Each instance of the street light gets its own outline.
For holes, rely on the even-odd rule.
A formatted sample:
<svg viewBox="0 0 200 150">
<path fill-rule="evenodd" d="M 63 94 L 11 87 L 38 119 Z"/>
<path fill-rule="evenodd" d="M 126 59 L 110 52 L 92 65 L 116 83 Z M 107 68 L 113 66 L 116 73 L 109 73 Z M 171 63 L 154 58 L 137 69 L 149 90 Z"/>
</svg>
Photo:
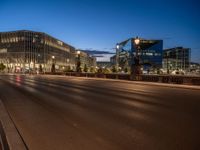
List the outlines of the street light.
<svg viewBox="0 0 200 150">
<path fill-rule="evenodd" d="M 81 64 L 80 55 L 81 53 L 78 49 L 77 54 L 78 55 L 77 62 L 77 69 L 76 67 L 77 72 L 81 72 L 81 66 L 80 68 Z"/>
<path fill-rule="evenodd" d="M 167 74 L 169 74 L 169 53 L 167 51 Z"/>
<path fill-rule="evenodd" d="M 40 64 L 41 60 L 40 62 L 41 58 L 41 55 L 39 54 L 38 53 L 38 57 L 37 60 L 38 58 L 39 70 L 38 69 L 39 73 L 42 73 L 43 72 L 41 62 Z"/>
<path fill-rule="evenodd" d="M 120 47 L 119 44 L 117 44 L 116 47 L 117 51 Z"/>
<path fill-rule="evenodd" d="M 116 49 L 116 69 L 118 73 L 119 67 L 119 54 L 120 46 L 117 42 Z"/>
<path fill-rule="evenodd" d="M 52 56 L 52 65 L 51 72 L 54 73 L 55 73 L 55 66 L 54 62 L 55 56 Z"/>
<path fill-rule="evenodd" d="M 131 58 L 132 62 L 131 60 L 131 78 L 134 79 L 134 77 L 137 81 L 137 76 L 139 76 L 141 72 L 140 64 L 139 61 L 140 61 L 139 58 L 139 54 L 138 56 L 139 50 L 139 45 L 141 41 L 140 40 L 137 36 L 134 40 L 135 50 L 135 55 L 133 54 L 133 50 L 132 48 Z"/>
<path fill-rule="evenodd" d="M 79 56 L 81 52 L 78 50 L 77 53 Z"/>
<path fill-rule="evenodd" d="M 137 36 L 134 41 L 136 45 L 139 45 L 140 41 L 140 40 Z"/>
<path fill-rule="evenodd" d="M 139 52 L 139 48 L 140 40 L 137 36 L 134 41 L 135 43 L 136 51 L 136 55 L 134 59 L 136 67 L 136 73 L 134 74 L 139 75 L 141 74 L 140 62 L 140 59 L 138 54 Z"/>
</svg>

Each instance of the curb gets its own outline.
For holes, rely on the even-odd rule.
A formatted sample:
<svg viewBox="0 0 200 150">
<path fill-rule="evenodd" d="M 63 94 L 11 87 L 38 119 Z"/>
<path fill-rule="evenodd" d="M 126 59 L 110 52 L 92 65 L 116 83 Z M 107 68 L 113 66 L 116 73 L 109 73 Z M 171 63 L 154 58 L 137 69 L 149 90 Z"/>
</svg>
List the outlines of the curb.
<svg viewBox="0 0 200 150">
<path fill-rule="evenodd" d="M 176 88 L 186 89 L 193 90 L 200 90 L 200 86 L 190 85 L 185 84 L 181 84 L 165 83 L 159 83 L 153 82 L 137 81 L 122 80 L 116 79 L 101 78 L 97 78 L 83 77 L 77 77 L 80 78 L 90 80 L 102 80 L 121 82 L 126 83 L 130 83 L 140 85 L 144 85 L 159 86 L 163 87 Z M 56 76 L 58 77 L 62 77 L 62 78 L 66 77 L 73 78 L 77 78 L 73 76 Z"/>
<path fill-rule="evenodd" d="M 0 143 L 1 141 L 0 146 L 1 146 L 0 149 L 2 148 L 2 150 L 26 150 L 28 149 L 20 135 L 14 124 L 5 107 L 1 99 L 0 100 Z"/>
</svg>

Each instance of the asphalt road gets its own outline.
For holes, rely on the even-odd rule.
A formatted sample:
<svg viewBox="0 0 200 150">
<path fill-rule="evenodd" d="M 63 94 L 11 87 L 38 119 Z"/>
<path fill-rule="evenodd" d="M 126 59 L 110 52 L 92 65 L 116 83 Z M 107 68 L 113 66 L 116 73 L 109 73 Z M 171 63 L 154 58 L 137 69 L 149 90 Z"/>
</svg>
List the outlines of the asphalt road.
<svg viewBox="0 0 200 150">
<path fill-rule="evenodd" d="M 136 84 L 135 82 L 121 82 L 109 80 L 103 80 L 87 79 L 71 77 L 45 76 L 28 76 L 0 75 L 0 96 L 17 128 L 28 148 L 32 150 L 200 150 L 200 90 L 189 89 L 151 85 Z"/>
</svg>

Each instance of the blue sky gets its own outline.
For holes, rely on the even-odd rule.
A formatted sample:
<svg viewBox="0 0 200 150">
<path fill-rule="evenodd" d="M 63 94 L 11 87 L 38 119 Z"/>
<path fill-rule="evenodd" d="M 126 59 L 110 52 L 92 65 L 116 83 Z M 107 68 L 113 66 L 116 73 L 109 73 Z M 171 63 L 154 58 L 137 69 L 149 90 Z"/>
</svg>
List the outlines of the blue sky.
<svg viewBox="0 0 200 150">
<path fill-rule="evenodd" d="M 0 31 L 5 31 L 26 29 L 45 32 L 78 48 L 86 49 L 105 50 L 113 51 L 112 49 L 116 43 L 124 40 L 128 38 L 137 36 L 148 39 L 164 39 L 164 48 L 170 48 L 176 46 L 182 46 L 192 48 L 192 60 L 200 62 L 200 9 L 198 8 L 200 5 L 200 0 L 102 0 L 98 1 L 94 0 L 20 0 L 0 0 Z"/>
</svg>

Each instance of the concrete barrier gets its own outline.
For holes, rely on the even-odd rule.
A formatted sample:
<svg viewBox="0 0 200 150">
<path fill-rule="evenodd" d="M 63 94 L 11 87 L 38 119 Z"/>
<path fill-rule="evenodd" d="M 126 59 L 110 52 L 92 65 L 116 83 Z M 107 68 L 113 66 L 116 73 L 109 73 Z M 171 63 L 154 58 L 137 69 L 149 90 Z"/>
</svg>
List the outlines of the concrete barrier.
<svg viewBox="0 0 200 150">
<path fill-rule="evenodd" d="M 5 150 L 26 150 L 28 149 L 26 145 L 20 135 L 12 120 L 9 115 L 3 103 L 0 98 L 0 139 L 1 145 L 0 149 Z"/>
<path fill-rule="evenodd" d="M 194 85 L 200 85 L 200 77 L 186 76 L 179 76 L 163 75 L 142 75 L 142 81 L 158 82 L 163 83 L 181 84 Z"/>
<path fill-rule="evenodd" d="M 120 74 L 114 73 L 116 74 L 111 74 L 93 73 L 80 73 L 72 72 L 68 72 L 64 74 L 68 76 L 84 77 L 97 78 L 119 79 L 124 80 L 146 81 L 147 82 L 169 83 L 174 84 L 198 85 L 200 85 L 200 75 L 199 77 L 179 75 L 142 75 L 135 77 L 131 77 L 130 74 Z"/>
</svg>

